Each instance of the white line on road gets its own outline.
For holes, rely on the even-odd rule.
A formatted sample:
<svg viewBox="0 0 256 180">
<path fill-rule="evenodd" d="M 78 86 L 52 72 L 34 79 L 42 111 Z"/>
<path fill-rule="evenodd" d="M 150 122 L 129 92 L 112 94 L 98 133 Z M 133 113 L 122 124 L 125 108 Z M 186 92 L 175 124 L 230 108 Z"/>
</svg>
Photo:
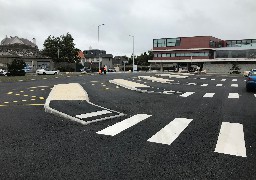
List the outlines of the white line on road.
<svg viewBox="0 0 256 180">
<path fill-rule="evenodd" d="M 181 95 L 179 96 L 183 97 L 187 97 L 195 93 L 196 92 L 187 92 Z"/>
<path fill-rule="evenodd" d="M 215 93 L 207 93 L 202 97 L 208 97 L 212 98 L 213 97 Z"/>
<path fill-rule="evenodd" d="M 231 84 L 231 87 L 238 87 L 238 84 Z"/>
<path fill-rule="evenodd" d="M 232 81 L 237 81 L 237 79 L 232 79 Z"/>
<path fill-rule="evenodd" d="M 125 130 L 129 128 L 146 119 L 152 115 L 142 114 L 138 114 L 129 118 L 117 123 L 102 130 L 97 132 L 97 134 L 100 134 L 114 136 Z"/>
<path fill-rule="evenodd" d="M 103 110 L 102 111 L 98 111 L 84 114 L 78 115 L 75 116 L 82 119 L 83 119 L 91 117 L 93 117 L 106 114 L 111 113 L 113 113 L 111 111 Z"/>
<path fill-rule="evenodd" d="M 201 86 L 205 87 L 209 85 L 207 84 L 202 84 Z"/>
<path fill-rule="evenodd" d="M 212 81 L 216 79 L 211 79 Z"/>
<path fill-rule="evenodd" d="M 246 157 L 246 150 L 244 137 L 243 126 L 242 124 L 236 123 L 223 122 L 221 126 L 221 127 L 218 139 L 215 150 L 215 152 L 232 155 Z"/>
<path fill-rule="evenodd" d="M 237 93 L 229 93 L 228 99 L 229 98 L 239 98 L 239 94 Z"/>
<path fill-rule="evenodd" d="M 149 139 L 146 141 L 157 143 L 165 144 L 170 145 L 182 132 L 189 124 L 193 119 L 179 118 L 175 118 L 175 119 L 163 128 Z"/>
<path fill-rule="evenodd" d="M 253 95 L 256 97 L 256 94 Z"/>
<path fill-rule="evenodd" d="M 223 86 L 223 84 L 218 84 L 215 86 L 219 86 L 217 87 L 222 86 Z"/>
<path fill-rule="evenodd" d="M 226 79 L 222 79 L 221 81 L 226 81 Z"/>
</svg>

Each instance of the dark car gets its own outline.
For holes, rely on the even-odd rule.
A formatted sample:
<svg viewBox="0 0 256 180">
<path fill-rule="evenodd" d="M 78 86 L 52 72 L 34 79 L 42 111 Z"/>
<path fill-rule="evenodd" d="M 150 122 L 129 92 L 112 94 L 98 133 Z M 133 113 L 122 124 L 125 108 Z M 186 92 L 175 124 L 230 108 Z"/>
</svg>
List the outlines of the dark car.
<svg viewBox="0 0 256 180">
<path fill-rule="evenodd" d="M 251 71 L 251 73 L 250 71 L 246 80 L 246 89 L 247 91 L 256 90 L 256 71 Z"/>
</svg>

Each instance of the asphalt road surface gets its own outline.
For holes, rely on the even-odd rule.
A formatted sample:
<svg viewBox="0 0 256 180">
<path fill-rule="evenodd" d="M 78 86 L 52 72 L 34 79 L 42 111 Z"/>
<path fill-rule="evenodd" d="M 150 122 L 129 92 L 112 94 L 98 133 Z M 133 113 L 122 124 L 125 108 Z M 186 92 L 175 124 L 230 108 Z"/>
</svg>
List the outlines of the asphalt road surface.
<svg viewBox="0 0 256 180">
<path fill-rule="evenodd" d="M 0 149 L 0 179 L 256 179 L 256 115 L 255 111 L 256 103 L 256 92 L 246 92 L 244 78 L 240 75 L 206 75 L 130 73 L 109 73 L 105 75 L 91 75 L 45 79 L 22 82 L 0 83 L 0 130 L 1 134 Z M 51 90 L 56 84 L 79 83 L 88 94 L 91 103 L 97 105 L 96 110 L 91 106 L 86 105 L 84 101 L 51 101 L 51 106 L 62 112 L 85 121 L 103 118 L 109 114 L 119 112 L 125 115 L 85 125 L 45 112 L 43 105 Z"/>
</svg>

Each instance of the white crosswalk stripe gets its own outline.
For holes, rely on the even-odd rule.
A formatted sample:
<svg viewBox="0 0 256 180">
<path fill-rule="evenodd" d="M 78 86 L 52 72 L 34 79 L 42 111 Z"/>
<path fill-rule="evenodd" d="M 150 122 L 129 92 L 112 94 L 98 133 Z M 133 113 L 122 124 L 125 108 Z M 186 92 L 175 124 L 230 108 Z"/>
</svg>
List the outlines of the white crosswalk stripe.
<svg viewBox="0 0 256 180">
<path fill-rule="evenodd" d="M 111 111 L 103 110 L 102 111 L 98 111 L 84 114 L 76 115 L 76 117 L 83 119 L 90 118 L 88 117 L 93 117 L 106 114 L 111 113 L 113 113 Z"/>
<path fill-rule="evenodd" d="M 175 119 L 158 132 L 149 139 L 146 141 L 157 143 L 165 144 L 170 145 L 182 132 L 189 124 L 193 119 L 179 118 L 175 118 Z"/>
<path fill-rule="evenodd" d="M 231 87 L 238 87 L 238 84 L 231 84 Z"/>
<path fill-rule="evenodd" d="M 193 92 L 187 92 L 179 96 L 183 97 L 187 97 L 195 93 Z"/>
<path fill-rule="evenodd" d="M 238 80 L 236 79 L 232 79 L 233 82 Z"/>
<path fill-rule="evenodd" d="M 221 81 L 226 81 L 226 79 L 222 79 Z"/>
<path fill-rule="evenodd" d="M 150 117 L 152 115 L 142 114 L 138 114 L 129 118 L 117 123 L 102 130 L 97 132 L 97 134 L 100 134 L 114 136 L 129 128 L 146 119 Z"/>
<path fill-rule="evenodd" d="M 246 157 L 246 150 L 244 137 L 243 126 L 242 124 L 236 123 L 223 122 L 220 130 L 218 140 L 216 145 L 215 152 L 220 153 L 238 156 Z"/>
<path fill-rule="evenodd" d="M 223 84 L 217 84 L 216 86 L 221 87 L 219 86 L 223 86 Z"/>
<path fill-rule="evenodd" d="M 213 97 L 215 93 L 207 93 L 202 97 L 208 97 L 212 98 Z"/>
<path fill-rule="evenodd" d="M 229 98 L 239 98 L 239 94 L 237 93 L 229 93 L 228 99 Z"/>
</svg>

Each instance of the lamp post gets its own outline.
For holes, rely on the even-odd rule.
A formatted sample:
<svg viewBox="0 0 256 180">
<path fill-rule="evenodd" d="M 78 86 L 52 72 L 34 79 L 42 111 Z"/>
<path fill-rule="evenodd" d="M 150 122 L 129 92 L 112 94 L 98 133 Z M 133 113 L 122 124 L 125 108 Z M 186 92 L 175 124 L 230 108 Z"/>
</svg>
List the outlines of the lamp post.
<svg viewBox="0 0 256 180">
<path fill-rule="evenodd" d="M 99 30 L 100 26 L 104 25 L 106 24 L 102 24 L 98 25 L 98 44 L 99 42 Z"/>
<path fill-rule="evenodd" d="M 99 45 L 99 32 L 100 26 L 104 25 L 106 24 L 102 24 L 98 25 L 98 47 Z M 99 72 L 100 70 L 100 55 L 101 51 L 99 54 Z M 99 49 L 100 51 L 100 46 Z"/>
<path fill-rule="evenodd" d="M 134 71 L 134 36 L 132 35 L 128 35 L 131 36 L 133 39 L 133 55 L 132 53 L 133 57 L 133 73 Z"/>
</svg>

